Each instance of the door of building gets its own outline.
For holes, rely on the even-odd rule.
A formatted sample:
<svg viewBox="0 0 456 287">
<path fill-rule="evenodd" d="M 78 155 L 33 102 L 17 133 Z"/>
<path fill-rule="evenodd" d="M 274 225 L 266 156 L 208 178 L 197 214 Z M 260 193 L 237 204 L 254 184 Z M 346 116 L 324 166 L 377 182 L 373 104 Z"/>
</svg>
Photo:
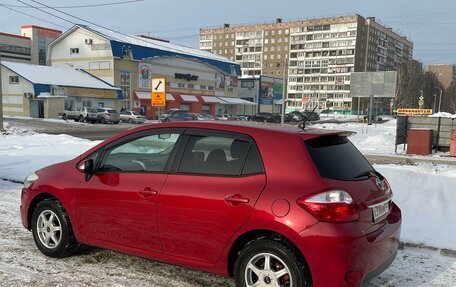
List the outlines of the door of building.
<svg viewBox="0 0 456 287">
<path fill-rule="evenodd" d="M 44 101 L 42 100 L 31 100 L 30 103 L 30 116 L 34 118 L 44 118 Z"/>
</svg>

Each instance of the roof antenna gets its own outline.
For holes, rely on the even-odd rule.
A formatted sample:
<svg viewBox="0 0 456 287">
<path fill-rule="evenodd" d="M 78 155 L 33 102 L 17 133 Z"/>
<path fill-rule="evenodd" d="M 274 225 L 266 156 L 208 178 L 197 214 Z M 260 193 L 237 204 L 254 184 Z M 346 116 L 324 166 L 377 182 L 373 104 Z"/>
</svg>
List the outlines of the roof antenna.
<svg viewBox="0 0 456 287">
<path fill-rule="evenodd" d="M 305 130 L 305 125 L 306 123 L 310 117 L 314 112 L 318 106 L 318 104 L 316 104 L 312 111 L 311 111 L 299 126 L 302 130 Z"/>
</svg>

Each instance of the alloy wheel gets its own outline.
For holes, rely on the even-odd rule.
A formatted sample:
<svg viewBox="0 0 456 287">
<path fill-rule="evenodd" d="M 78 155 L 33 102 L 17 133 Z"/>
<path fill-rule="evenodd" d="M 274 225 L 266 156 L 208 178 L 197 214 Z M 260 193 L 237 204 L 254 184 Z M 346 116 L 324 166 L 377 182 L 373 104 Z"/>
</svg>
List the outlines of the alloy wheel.
<svg viewBox="0 0 456 287">
<path fill-rule="evenodd" d="M 246 286 L 251 287 L 292 287 L 292 279 L 291 275 L 290 270 L 286 264 L 278 257 L 270 253 L 260 253 L 250 259 L 245 270 L 245 274 Z"/>
<path fill-rule="evenodd" d="M 62 226 L 60 221 L 57 215 L 53 211 L 49 210 L 44 210 L 39 214 L 37 221 L 37 232 L 40 242 L 47 248 L 51 249 L 56 248 L 59 244 L 61 240 L 62 236 Z"/>
</svg>

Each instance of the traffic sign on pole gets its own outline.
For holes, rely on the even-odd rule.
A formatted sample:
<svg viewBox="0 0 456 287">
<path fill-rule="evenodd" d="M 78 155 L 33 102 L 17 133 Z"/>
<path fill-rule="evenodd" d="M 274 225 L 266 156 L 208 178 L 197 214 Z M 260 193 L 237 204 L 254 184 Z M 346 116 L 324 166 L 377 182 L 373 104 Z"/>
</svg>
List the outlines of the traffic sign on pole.
<svg viewBox="0 0 456 287">
<path fill-rule="evenodd" d="M 151 95 L 151 105 L 155 107 L 162 107 L 166 106 L 166 79 L 164 78 L 152 78 L 151 81 L 151 90 L 152 88 Z"/>
</svg>

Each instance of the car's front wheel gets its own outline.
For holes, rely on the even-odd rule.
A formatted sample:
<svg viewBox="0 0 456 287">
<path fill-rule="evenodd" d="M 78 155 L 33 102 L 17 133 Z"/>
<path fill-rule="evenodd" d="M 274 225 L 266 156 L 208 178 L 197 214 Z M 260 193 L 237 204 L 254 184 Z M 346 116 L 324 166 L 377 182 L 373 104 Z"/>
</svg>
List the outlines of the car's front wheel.
<svg viewBox="0 0 456 287">
<path fill-rule="evenodd" d="M 261 239 L 250 242 L 242 249 L 235 264 L 234 276 L 236 281 L 236 286 L 242 287 L 265 286 L 290 287 L 299 287 L 310 286 L 310 280 L 306 269 L 294 251 L 281 242 L 267 239 Z"/>
<path fill-rule="evenodd" d="M 32 232 L 35 243 L 40 251 L 44 254 L 51 257 L 63 257 L 69 255 L 76 249 L 77 245 L 68 215 L 59 201 L 55 199 L 46 199 L 37 204 L 32 219 Z"/>
</svg>

